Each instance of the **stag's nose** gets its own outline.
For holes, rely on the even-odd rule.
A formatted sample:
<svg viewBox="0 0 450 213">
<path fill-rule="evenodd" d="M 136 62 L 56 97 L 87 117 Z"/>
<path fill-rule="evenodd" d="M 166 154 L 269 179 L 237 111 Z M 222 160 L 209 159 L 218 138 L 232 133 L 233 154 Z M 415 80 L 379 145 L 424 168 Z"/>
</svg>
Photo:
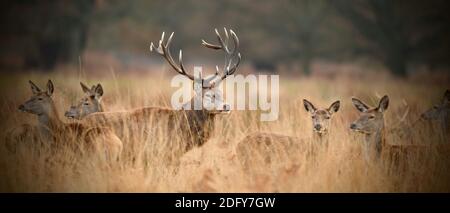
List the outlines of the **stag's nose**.
<svg viewBox="0 0 450 213">
<path fill-rule="evenodd" d="M 17 108 L 21 111 L 25 111 L 25 108 L 23 104 L 21 105 Z"/>
<path fill-rule="evenodd" d="M 356 124 L 352 123 L 350 126 L 350 129 L 356 129 Z"/>
<path fill-rule="evenodd" d="M 317 124 L 314 126 L 315 130 L 320 131 L 321 129 L 321 125 Z"/>
</svg>

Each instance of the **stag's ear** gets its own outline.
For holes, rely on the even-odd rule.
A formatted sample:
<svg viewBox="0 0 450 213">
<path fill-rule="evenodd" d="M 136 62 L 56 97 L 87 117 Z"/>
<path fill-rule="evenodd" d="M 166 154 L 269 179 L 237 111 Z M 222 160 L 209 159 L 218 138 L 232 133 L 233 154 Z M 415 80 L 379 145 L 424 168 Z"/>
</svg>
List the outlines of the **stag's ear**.
<svg viewBox="0 0 450 213">
<path fill-rule="evenodd" d="M 88 86 L 87 87 L 84 83 L 80 82 L 81 87 L 84 93 L 89 93 L 91 91 Z"/>
<path fill-rule="evenodd" d="M 100 83 L 98 83 L 95 87 L 95 94 L 97 98 L 101 98 L 102 97 L 104 92 L 103 93 L 103 89 Z"/>
<path fill-rule="evenodd" d="M 329 109 L 328 107 L 328 112 L 332 114 L 338 111 L 340 107 L 340 101 L 338 101 L 340 100 L 336 101 L 330 105 Z"/>
<path fill-rule="evenodd" d="M 446 102 L 450 102 L 450 90 L 448 89 L 447 89 L 444 95 L 444 100 L 443 98 L 444 104 Z"/>
<path fill-rule="evenodd" d="M 49 96 L 51 96 L 53 94 L 54 90 L 54 86 L 51 80 L 48 80 L 47 85 L 47 91 L 46 91 Z"/>
<path fill-rule="evenodd" d="M 307 111 L 311 113 L 314 113 L 316 110 L 315 106 L 310 102 L 308 100 L 304 99 L 303 98 L 303 103 L 306 110 Z"/>
<path fill-rule="evenodd" d="M 41 92 L 41 89 L 35 84 L 30 80 L 29 79 L 29 83 L 31 87 L 31 89 L 33 93 L 33 94 L 37 94 L 37 93 Z"/>
<path fill-rule="evenodd" d="M 388 108 L 389 104 L 389 99 L 387 95 L 383 96 L 379 103 L 378 108 L 377 106 L 377 110 L 380 112 L 383 112 Z"/>
<path fill-rule="evenodd" d="M 353 97 L 352 100 L 353 105 L 361 112 L 365 112 L 368 111 L 369 107 L 360 100 L 356 98 Z"/>
</svg>

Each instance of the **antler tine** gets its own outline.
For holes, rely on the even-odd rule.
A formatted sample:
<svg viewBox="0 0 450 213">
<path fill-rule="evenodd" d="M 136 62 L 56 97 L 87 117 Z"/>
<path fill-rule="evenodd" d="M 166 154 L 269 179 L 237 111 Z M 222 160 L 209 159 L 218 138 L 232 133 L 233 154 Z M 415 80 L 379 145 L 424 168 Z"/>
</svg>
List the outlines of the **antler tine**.
<svg viewBox="0 0 450 213">
<path fill-rule="evenodd" d="M 166 48 L 168 48 L 172 40 L 174 33 L 175 32 L 172 32 L 168 39 L 166 43 Z"/>
<path fill-rule="evenodd" d="M 233 39 L 234 45 L 233 55 L 236 54 L 237 51 L 239 47 L 239 39 L 233 30 L 230 29 L 230 33 Z"/>
<path fill-rule="evenodd" d="M 230 69 L 228 67 L 228 71 L 221 77 L 221 80 L 223 80 L 228 76 L 234 74 L 234 73 L 237 69 L 238 65 L 239 66 L 241 59 L 241 55 L 242 54 L 238 53 L 237 61 L 234 66 Z"/>
<path fill-rule="evenodd" d="M 229 53 L 228 49 L 221 36 L 217 29 L 215 29 L 215 32 L 220 45 L 222 49 L 223 49 L 228 53 Z"/>
<path fill-rule="evenodd" d="M 165 32 L 163 32 L 161 38 L 159 42 L 159 46 L 156 48 L 152 42 L 150 46 L 150 50 L 153 51 L 154 48 L 158 53 L 159 54 L 164 57 L 169 64 L 174 70 L 180 74 L 185 76 L 192 80 L 194 80 L 194 76 L 191 75 L 186 72 L 182 61 L 182 50 L 180 50 L 179 57 L 179 65 L 176 64 L 171 54 L 170 49 L 170 44 L 172 40 L 174 33 L 173 31 L 166 42 L 164 42 Z"/>
<path fill-rule="evenodd" d="M 225 44 L 227 44 L 228 46 L 229 42 L 229 36 L 228 31 L 224 26 L 225 40 Z"/>
<path fill-rule="evenodd" d="M 202 45 L 208 48 L 215 49 L 215 50 L 222 49 L 222 47 L 218 45 L 216 45 L 209 43 L 202 39 Z"/>
<path fill-rule="evenodd" d="M 215 66 L 216 70 L 215 75 L 218 76 L 219 74 L 219 68 L 216 64 L 216 68 Z"/>
<path fill-rule="evenodd" d="M 182 74 L 187 76 L 192 80 L 194 80 L 194 77 L 191 78 L 185 71 L 184 66 L 182 59 L 182 50 L 180 50 L 179 55 L 179 62 Z"/>
</svg>

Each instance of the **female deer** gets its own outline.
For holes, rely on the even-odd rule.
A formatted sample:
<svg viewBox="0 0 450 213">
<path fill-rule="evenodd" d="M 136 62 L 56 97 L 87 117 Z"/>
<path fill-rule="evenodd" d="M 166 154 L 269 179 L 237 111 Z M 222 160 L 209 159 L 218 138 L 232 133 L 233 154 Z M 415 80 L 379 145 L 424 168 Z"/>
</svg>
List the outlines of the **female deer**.
<svg viewBox="0 0 450 213">
<path fill-rule="evenodd" d="M 77 104 L 70 107 L 68 111 L 65 112 L 65 117 L 70 118 L 77 119 L 79 120 L 90 114 L 97 112 L 102 112 L 105 110 L 101 101 L 103 96 L 103 89 L 100 83 L 96 85 L 94 85 L 90 88 L 81 82 L 80 83 L 81 87 L 84 93 L 84 95 Z"/>
<path fill-rule="evenodd" d="M 445 137 L 448 138 L 450 133 L 450 90 L 447 89 L 441 102 L 425 112 L 421 114 L 421 119 L 428 121 L 435 121 L 437 124 L 437 129 L 442 131 L 443 132 Z"/>
<path fill-rule="evenodd" d="M 106 151 L 107 155 L 110 159 L 116 159 L 120 153 L 122 148 L 122 143 L 120 140 L 110 129 L 101 127 L 92 127 L 78 123 L 65 123 L 60 120 L 56 107 L 52 99 L 54 88 L 53 84 L 50 79 L 47 84 L 47 90 L 43 91 L 31 81 L 29 81 L 33 94 L 30 99 L 23 104 L 19 106 L 19 110 L 37 115 L 38 120 L 38 124 L 37 128 L 43 140 L 55 141 L 55 139 L 66 139 L 71 138 L 78 142 L 83 142 L 79 145 L 85 146 L 88 149 L 96 152 L 104 150 Z"/>
<path fill-rule="evenodd" d="M 414 144 L 391 144 L 386 141 L 386 135 L 384 113 L 387 109 L 389 105 L 389 98 L 385 95 L 381 99 L 377 107 L 370 107 L 357 98 L 352 98 L 352 101 L 357 110 L 361 112 L 360 117 L 350 125 L 350 129 L 365 135 L 365 139 L 363 147 L 364 156 L 367 162 L 373 159 L 380 159 L 390 164 L 398 165 L 402 159 L 409 155 L 417 155 L 433 148 L 439 153 L 448 155 L 450 146 L 447 144 L 437 144 L 430 146 Z"/>
<path fill-rule="evenodd" d="M 236 152 L 239 160 L 243 165 L 244 169 L 248 169 L 251 161 L 259 161 L 256 159 L 259 155 L 264 159 L 264 163 L 270 163 L 276 161 L 283 162 L 292 158 L 292 157 L 300 152 L 305 152 L 308 156 L 314 153 L 316 146 L 322 146 L 327 147 L 328 145 L 331 119 L 334 114 L 340 109 L 340 101 L 335 101 L 327 108 L 316 108 L 312 103 L 305 99 L 304 98 L 303 103 L 306 111 L 310 113 L 312 119 L 313 129 L 313 138 L 309 140 L 314 144 L 310 144 L 306 138 L 301 138 L 271 133 L 254 133 L 247 136 L 239 142 L 236 148 Z"/>
</svg>

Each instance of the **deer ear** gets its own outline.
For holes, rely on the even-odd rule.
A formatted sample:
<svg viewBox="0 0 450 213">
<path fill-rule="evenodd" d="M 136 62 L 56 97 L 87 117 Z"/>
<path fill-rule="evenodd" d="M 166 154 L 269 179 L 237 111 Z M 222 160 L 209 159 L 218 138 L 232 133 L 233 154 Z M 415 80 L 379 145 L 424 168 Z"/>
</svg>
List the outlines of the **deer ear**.
<svg viewBox="0 0 450 213">
<path fill-rule="evenodd" d="M 103 93 L 103 89 L 100 83 L 98 83 L 97 86 L 96 86 L 94 91 L 95 91 L 96 96 L 100 97 L 98 98 L 102 97 L 104 92 Z"/>
<path fill-rule="evenodd" d="M 356 98 L 352 98 L 352 102 L 353 104 L 360 112 L 364 112 L 368 111 L 369 107 L 360 100 Z"/>
<path fill-rule="evenodd" d="M 80 82 L 81 87 L 84 93 L 89 93 L 90 91 L 89 87 L 84 84 L 85 83 Z"/>
<path fill-rule="evenodd" d="M 54 86 L 51 80 L 48 80 L 47 85 L 47 93 L 50 97 L 53 93 L 54 91 Z"/>
<path fill-rule="evenodd" d="M 387 95 L 386 95 L 384 96 L 383 96 L 379 103 L 379 106 L 377 108 L 378 111 L 383 112 L 388 108 L 389 104 L 389 99 Z"/>
<path fill-rule="evenodd" d="M 331 114 L 337 112 L 339 110 L 340 106 L 340 101 L 338 101 L 340 100 L 336 101 L 330 105 L 330 108 L 329 106 L 328 110 Z"/>
<path fill-rule="evenodd" d="M 30 80 L 29 79 L 29 83 L 31 87 L 31 89 L 34 95 L 35 94 L 41 92 L 41 89 L 35 84 Z"/>
<path fill-rule="evenodd" d="M 306 110 L 307 111 L 311 113 L 313 113 L 317 110 L 316 109 L 312 103 L 305 99 L 303 99 L 303 103 Z"/>
</svg>

